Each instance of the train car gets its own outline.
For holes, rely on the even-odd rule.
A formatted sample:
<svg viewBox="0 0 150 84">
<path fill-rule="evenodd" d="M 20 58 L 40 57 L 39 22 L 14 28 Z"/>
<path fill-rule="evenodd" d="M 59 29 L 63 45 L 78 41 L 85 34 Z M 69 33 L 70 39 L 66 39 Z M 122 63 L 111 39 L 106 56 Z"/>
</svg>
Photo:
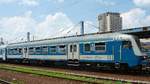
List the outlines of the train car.
<svg viewBox="0 0 150 84">
<path fill-rule="evenodd" d="M 82 35 L 63 37 L 42 40 L 41 40 L 26 42 L 16 43 L 7 45 L 6 50 L 5 56 L 7 56 L 7 60 L 21 60 L 36 61 L 38 60 L 43 61 L 47 61 L 50 63 L 54 63 L 61 62 L 67 65 L 72 66 L 82 66 L 80 65 L 87 66 L 102 67 L 125 68 L 130 67 L 128 68 L 133 68 L 141 66 L 146 55 L 142 53 L 139 39 L 137 37 L 130 35 L 115 33 L 108 33 L 106 34 L 94 34 Z"/>
</svg>

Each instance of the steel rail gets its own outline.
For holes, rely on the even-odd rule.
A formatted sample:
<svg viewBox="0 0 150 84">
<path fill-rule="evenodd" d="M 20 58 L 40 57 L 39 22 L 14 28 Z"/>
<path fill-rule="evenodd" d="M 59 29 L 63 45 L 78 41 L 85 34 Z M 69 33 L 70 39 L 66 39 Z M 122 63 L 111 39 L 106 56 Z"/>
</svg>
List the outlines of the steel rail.
<svg viewBox="0 0 150 84">
<path fill-rule="evenodd" d="M 12 83 L 2 79 L 0 79 L 0 84 L 12 84 Z"/>
</svg>

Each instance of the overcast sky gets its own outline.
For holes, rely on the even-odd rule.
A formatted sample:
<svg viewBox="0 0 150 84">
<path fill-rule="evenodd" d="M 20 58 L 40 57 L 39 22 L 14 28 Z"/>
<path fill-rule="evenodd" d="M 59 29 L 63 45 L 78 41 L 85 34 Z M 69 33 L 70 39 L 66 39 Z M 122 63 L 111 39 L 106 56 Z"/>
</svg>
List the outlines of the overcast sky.
<svg viewBox="0 0 150 84">
<path fill-rule="evenodd" d="M 15 42 L 23 40 L 26 40 L 26 32 L 31 32 L 32 37 L 34 35 L 35 39 L 51 38 L 52 37 L 71 35 L 75 34 L 79 34 L 80 28 L 79 30 L 79 25 L 77 25 L 82 19 L 83 20 L 85 21 L 86 25 L 85 29 L 86 33 L 97 32 L 98 30 L 92 25 L 98 26 L 97 17 L 98 14 L 106 12 L 120 12 L 123 19 L 123 29 L 135 27 L 145 26 L 149 26 L 150 24 L 150 0 L 0 0 L 0 12 L 1 10 L 0 17 L 0 37 L 2 37 L 10 42 Z M 73 27 L 75 25 L 77 26 Z"/>
</svg>

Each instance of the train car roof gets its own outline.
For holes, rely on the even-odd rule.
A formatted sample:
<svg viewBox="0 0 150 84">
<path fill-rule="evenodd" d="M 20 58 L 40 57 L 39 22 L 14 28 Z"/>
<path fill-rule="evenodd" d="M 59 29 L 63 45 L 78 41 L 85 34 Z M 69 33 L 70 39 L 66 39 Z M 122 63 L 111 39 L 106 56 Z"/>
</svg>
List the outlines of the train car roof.
<svg viewBox="0 0 150 84">
<path fill-rule="evenodd" d="M 8 44 L 8 47 L 20 47 L 35 46 L 41 45 L 45 46 L 43 45 L 56 44 L 64 44 L 69 43 L 80 42 L 93 41 L 97 41 L 95 40 L 100 41 L 100 40 L 102 41 L 119 40 L 124 39 L 124 40 L 130 37 L 130 35 L 123 34 L 119 33 L 111 33 L 103 34 L 99 34 L 95 33 L 97 34 L 93 34 L 79 35 L 72 36 L 62 37 L 55 38 L 45 39 L 32 41 L 26 42 L 14 43 Z"/>
</svg>

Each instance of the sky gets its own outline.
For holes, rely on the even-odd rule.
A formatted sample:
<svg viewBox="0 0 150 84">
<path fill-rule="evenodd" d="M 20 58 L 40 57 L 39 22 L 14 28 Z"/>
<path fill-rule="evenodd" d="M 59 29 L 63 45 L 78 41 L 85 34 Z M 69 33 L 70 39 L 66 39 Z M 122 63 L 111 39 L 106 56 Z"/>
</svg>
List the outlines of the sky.
<svg viewBox="0 0 150 84">
<path fill-rule="evenodd" d="M 31 33 L 31 39 L 38 39 L 51 38 L 55 37 L 72 35 L 79 34 L 80 32 L 80 21 L 84 21 L 85 23 L 85 33 L 90 33 L 97 32 L 98 23 L 97 16 L 102 13 L 109 12 L 117 12 L 121 13 L 121 17 L 123 18 L 123 29 L 133 28 L 145 26 L 150 26 L 149 21 L 150 23 L 150 0 L 0 0 L 0 37 L 3 37 L 5 42 L 6 41 L 10 43 L 14 42 L 25 41 L 26 39 L 26 33 L 29 32 Z"/>
</svg>

